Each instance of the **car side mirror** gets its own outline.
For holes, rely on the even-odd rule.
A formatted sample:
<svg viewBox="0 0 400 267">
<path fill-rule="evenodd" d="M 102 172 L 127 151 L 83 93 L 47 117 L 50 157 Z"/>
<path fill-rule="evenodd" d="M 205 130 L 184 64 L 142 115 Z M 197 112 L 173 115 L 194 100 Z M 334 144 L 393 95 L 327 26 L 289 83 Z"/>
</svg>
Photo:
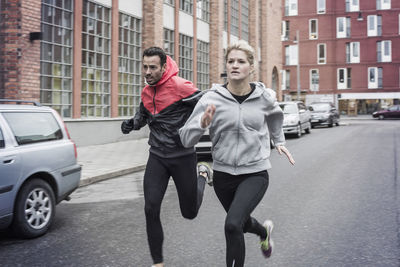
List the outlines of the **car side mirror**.
<svg viewBox="0 0 400 267">
<path fill-rule="evenodd" d="M 314 111 L 313 107 L 309 106 L 308 109 L 310 111 Z"/>
</svg>

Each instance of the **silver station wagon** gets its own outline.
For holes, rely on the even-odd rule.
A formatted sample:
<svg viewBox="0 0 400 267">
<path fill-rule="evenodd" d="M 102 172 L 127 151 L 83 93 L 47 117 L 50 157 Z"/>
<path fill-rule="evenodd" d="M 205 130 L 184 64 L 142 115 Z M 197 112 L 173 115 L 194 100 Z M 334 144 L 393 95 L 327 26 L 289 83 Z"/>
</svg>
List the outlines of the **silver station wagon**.
<svg viewBox="0 0 400 267">
<path fill-rule="evenodd" d="M 56 205 L 63 200 L 68 200 L 70 195 L 79 185 L 81 174 L 81 167 L 77 162 L 77 152 L 76 147 L 70 137 L 63 121 L 56 111 L 48 107 L 41 106 L 35 102 L 0 99 L 0 229 L 11 228 L 16 235 L 25 238 L 31 238 L 44 235 L 54 220 Z"/>
</svg>

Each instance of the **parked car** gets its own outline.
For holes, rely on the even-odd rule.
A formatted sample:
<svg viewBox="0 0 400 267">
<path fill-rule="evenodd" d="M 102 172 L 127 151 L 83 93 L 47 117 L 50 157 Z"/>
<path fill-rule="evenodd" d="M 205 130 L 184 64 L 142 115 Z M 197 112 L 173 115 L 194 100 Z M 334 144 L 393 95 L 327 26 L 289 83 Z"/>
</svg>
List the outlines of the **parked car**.
<svg viewBox="0 0 400 267">
<path fill-rule="evenodd" d="M 75 144 L 70 138 L 65 125 L 63 121 L 56 111 L 48 107 L 41 106 L 35 102 L 0 99 L 0 230 L 10 227 L 16 235 L 26 238 L 32 238 L 45 234 L 54 219 L 56 205 L 63 200 L 69 200 L 69 196 L 79 185 L 81 174 L 81 167 L 77 162 L 77 152 Z"/>
<path fill-rule="evenodd" d="M 372 114 L 373 118 L 385 119 L 388 118 L 400 118 L 400 105 L 393 105 L 388 108 L 383 110 L 377 111 Z"/>
<path fill-rule="evenodd" d="M 328 102 L 312 102 L 309 107 L 311 107 L 311 122 L 312 128 L 313 128 L 318 125 L 326 125 L 329 127 L 333 127 L 333 125 L 339 126 L 340 116 L 338 111 L 332 103 Z"/>
<path fill-rule="evenodd" d="M 288 101 L 286 102 L 280 102 L 279 104 L 284 114 L 283 130 L 285 134 L 295 134 L 299 138 L 302 134 L 304 130 L 306 134 L 311 132 L 311 112 L 307 108 L 303 102 L 299 101 Z"/>
<path fill-rule="evenodd" d="M 209 134 L 208 130 L 207 130 L 200 139 L 199 141 L 195 146 L 196 153 L 198 157 L 211 157 L 211 153 L 212 143 Z"/>
</svg>

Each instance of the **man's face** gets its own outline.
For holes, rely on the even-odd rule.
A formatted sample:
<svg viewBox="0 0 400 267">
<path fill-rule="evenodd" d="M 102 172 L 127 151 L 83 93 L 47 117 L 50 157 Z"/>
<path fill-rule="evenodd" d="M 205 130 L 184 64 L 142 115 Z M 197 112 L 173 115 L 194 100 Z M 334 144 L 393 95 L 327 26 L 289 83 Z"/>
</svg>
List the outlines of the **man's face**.
<svg viewBox="0 0 400 267">
<path fill-rule="evenodd" d="M 165 63 L 162 67 L 161 65 L 159 56 L 144 56 L 143 59 L 143 71 L 146 81 L 149 85 L 155 85 L 161 78 L 165 70 L 166 65 Z"/>
</svg>

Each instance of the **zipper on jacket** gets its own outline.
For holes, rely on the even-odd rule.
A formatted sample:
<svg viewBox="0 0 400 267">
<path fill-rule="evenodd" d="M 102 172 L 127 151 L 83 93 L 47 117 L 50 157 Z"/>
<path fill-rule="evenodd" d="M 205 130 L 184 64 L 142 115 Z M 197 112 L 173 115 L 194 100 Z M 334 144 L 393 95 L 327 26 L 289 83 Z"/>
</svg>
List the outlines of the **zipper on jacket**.
<svg viewBox="0 0 400 267">
<path fill-rule="evenodd" d="M 153 111 L 153 115 L 157 114 L 156 113 L 156 106 L 155 101 L 156 91 L 156 87 L 154 87 L 154 91 L 153 102 L 153 108 L 154 106 Z"/>
<path fill-rule="evenodd" d="M 237 123 L 237 139 L 236 144 L 235 161 L 235 173 L 237 172 L 238 162 L 238 152 L 240 132 L 240 128 L 241 114 L 241 105 L 242 104 L 238 103 L 239 117 Z"/>
</svg>

